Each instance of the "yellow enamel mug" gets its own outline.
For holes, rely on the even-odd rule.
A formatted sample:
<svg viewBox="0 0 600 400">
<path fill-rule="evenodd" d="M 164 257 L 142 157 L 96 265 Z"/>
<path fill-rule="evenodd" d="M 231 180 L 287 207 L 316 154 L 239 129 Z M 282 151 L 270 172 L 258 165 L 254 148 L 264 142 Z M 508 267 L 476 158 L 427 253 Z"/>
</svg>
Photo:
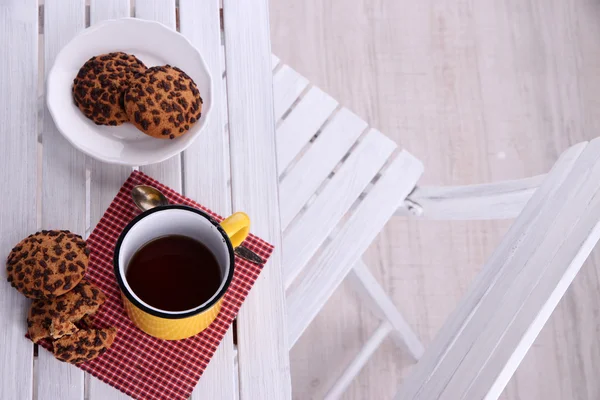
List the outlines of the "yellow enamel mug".
<svg viewBox="0 0 600 400">
<path fill-rule="evenodd" d="M 114 271 L 120 289 L 125 310 L 135 325 L 147 334 L 161 339 L 176 340 L 194 336 L 209 326 L 217 316 L 220 310 L 223 297 L 232 281 L 234 270 L 234 248 L 240 245 L 249 233 L 250 219 L 245 213 L 235 213 L 220 223 L 201 210 L 182 205 L 168 205 L 153 208 L 142 213 L 132 220 L 125 228 L 118 239 L 114 253 Z M 142 301 L 131 289 L 126 279 L 128 265 L 135 252 L 153 239 L 169 235 L 181 235 L 193 238 L 209 248 L 217 260 L 221 269 L 222 282 L 217 291 L 210 299 L 194 308 L 177 312 L 161 310 Z"/>
</svg>

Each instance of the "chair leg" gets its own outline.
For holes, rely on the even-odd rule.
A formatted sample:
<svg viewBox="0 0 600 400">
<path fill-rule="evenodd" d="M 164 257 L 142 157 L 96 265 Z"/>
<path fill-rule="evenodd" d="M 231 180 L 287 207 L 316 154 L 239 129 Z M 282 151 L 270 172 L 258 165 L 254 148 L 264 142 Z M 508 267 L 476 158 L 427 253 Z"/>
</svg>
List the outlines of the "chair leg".
<svg viewBox="0 0 600 400">
<path fill-rule="evenodd" d="M 391 325 L 388 321 L 383 321 L 380 325 L 361 349 L 357 355 L 347 367 L 328 392 L 325 397 L 326 400 L 331 400 L 338 399 L 347 388 L 385 338 L 393 329 Z"/>
<path fill-rule="evenodd" d="M 382 320 L 389 322 L 392 328 L 392 336 L 399 346 L 405 346 L 416 361 L 423 355 L 424 348 L 417 336 L 372 274 L 361 259 L 355 265 L 351 271 L 347 276 L 363 299 L 368 303 L 375 314 L 379 316 Z"/>
</svg>

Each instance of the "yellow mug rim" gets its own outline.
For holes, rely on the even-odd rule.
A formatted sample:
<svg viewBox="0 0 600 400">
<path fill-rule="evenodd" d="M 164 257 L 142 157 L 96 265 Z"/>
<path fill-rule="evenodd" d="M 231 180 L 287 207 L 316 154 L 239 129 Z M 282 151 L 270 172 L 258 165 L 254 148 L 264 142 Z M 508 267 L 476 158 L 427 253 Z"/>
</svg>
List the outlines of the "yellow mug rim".
<svg viewBox="0 0 600 400">
<path fill-rule="evenodd" d="M 154 316 L 167 319 L 182 319 L 197 315 L 211 308 L 219 301 L 220 301 L 230 286 L 233 278 L 235 262 L 234 250 L 231 241 L 225 231 L 217 221 L 207 213 L 196 208 L 184 205 L 166 205 L 156 207 L 141 213 L 128 223 L 119 236 L 115 246 L 113 261 L 114 272 L 120 290 L 130 302 L 143 311 Z M 154 213 L 169 209 L 179 209 L 193 212 L 207 219 L 211 224 L 215 226 L 223 238 L 227 246 L 230 259 L 230 265 L 229 272 L 224 285 L 211 300 L 203 305 L 188 312 L 175 314 L 163 312 L 157 309 L 151 308 L 136 299 L 124 283 L 124 279 L 121 275 L 119 265 L 119 258 L 122 242 L 131 228 L 143 219 Z"/>
</svg>

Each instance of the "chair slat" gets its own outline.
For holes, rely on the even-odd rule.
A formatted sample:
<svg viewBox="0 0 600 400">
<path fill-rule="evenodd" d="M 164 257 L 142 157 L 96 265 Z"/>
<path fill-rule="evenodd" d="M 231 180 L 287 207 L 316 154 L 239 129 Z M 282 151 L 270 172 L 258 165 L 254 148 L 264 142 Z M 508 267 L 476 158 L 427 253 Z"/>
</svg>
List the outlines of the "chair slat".
<svg viewBox="0 0 600 400">
<path fill-rule="evenodd" d="M 339 170 L 312 204 L 284 234 L 283 245 L 285 250 L 283 254 L 284 277 L 285 287 L 288 288 L 306 264 L 333 230 L 344 215 L 383 166 L 396 147 L 395 143 L 379 132 L 372 129 L 354 150 Z"/>
<path fill-rule="evenodd" d="M 135 17 L 148 20 L 155 20 L 174 30 L 176 29 L 176 19 L 175 0 L 135 0 Z M 177 191 L 181 191 L 182 185 L 181 162 L 181 156 L 177 155 L 165 161 L 155 164 L 140 167 L 141 171 L 158 180 L 162 183 L 169 186 Z"/>
<path fill-rule="evenodd" d="M 423 164 L 407 152 L 402 151 L 383 173 L 371 190 L 330 242 L 312 261 L 288 292 L 287 303 L 289 346 L 293 345 L 349 271 L 379 233 L 396 209 L 415 186 L 423 171 Z"/>
<path fill-rule="evenodd" d="M 301 93 L 308 86 L 308 80 L 287 65 L 283 65 L 274 75 L 273 80 L 273 91 L 274 103 L 275 121 L 279 120 L 283 115 L 298 98 Z"/>
<path fill-rule="evenodd" d="M 223 127 L 225 131 L 228 129 L 228 113 L 227 102 L 223 101 L 221 106 L 218 108 L 220 108 L 221 116 L 221 120 L 223 124 Z M 213 90 L 217 91 L 217 87 L 220 87 L 220 91 L 221 99 L 225 99 L 227 98 L 226 87 L 227 78 L 225 77 L 222 81 L 222 85 L 214 85 Z M 215 103 L 213 104 L 217 104 L 219 103 Z"/>
<path fill-rule="evenodd" d="M 0 109 L 0 140 L 2 144 L 2 160 L 3 166 L 0 170 L 0 181 L 8 194 L 0 211 L 0 224 L 2 231 L 0 238 L 0 259 L 5 260 L 14 245 L 36 229 L 36 200 L 38 113 L 37 87 L 38 77 L 38 9 L 36 0 L 3 2 L 0 8 L 0 22 L 2 43 L 4 55 L 0 60 Z M 0 287 L 0 347 L 1 399 L 31 399 L 33 384 L 33 345 L 24 336 L 26 329 L 24 318 L 31 302 L 8 285 L 4 274 Z"/>
<path fill-rule="evenodd" d="M 424 398 L 495 398 L 499 395 L 597 240 L 600 233 L 598 226 L 600 219 L 600 140 L 596 139 L 589 144 L 581 144 L 573 147 L 563 154 L 513 225 L 478 277 L 463 300 L 429 348 L 398 396 L 402 399 Z"/>
<path fill-rule="evenodd" d="M 226 74 L 225 52 L 225 50 L 224 45 L 221 45 L 220 48 L 220 52 L 219 54 L 221 62 L 220 66 L 222 76 L 225 76 Z M 215 77 L 212 78 L 215 79 Z"/>
<path fill-rule="evenodd" d="M 293 167 L 280 183 L 281 224 L 284 230 L 302 208 L 317 189 L 351 147 L 368 125 L 357 116 L 346 109 L 342 109 L 336 114 L 311 147 Z"/>
<path fill-rule="evenodd" d="M 43 116 L 42 139 L 43 149 L 42 164 L 42 229 L 68 229 L 82 235 L 86 232 L 86 156 L 69 144 L 57 130 L 47 109 Z M 44 35 L 45 59 L 44 64 L 46 75 L 52 66 L 59 51 L 79 32 L 85 28 L 85 0 L 47 0 L 44 5 Z M 57 361 L 51 353 L 42 349 L 39 353 L 36 383 L 39 400 L 60 398 L 67 400 L 79 400 L 84 398 L 84 372 L 78 369 Z"/>
<path fill-rule="evenodd" d="M 185 171 L 185 195 L 200 202 L 221 215 L 231 215 L 231 193 L 228 186 L 229 176 L 229 150 L 224 127 L 227 115 L 216 110 L 207 122 L 206 132 L 211 132 L 194 142 L 185 152 L 183 159 Z M 207 0 L 200 2 L 196 0 L 180 0 L 180 31 L 202 54 L 213 77 L 213 104 L 222 105 L 226 112 L 226 98 L 224 81 L 218 77 L 222 69 L 221 38 L 219 15 L 219 0 Z M 237 386 L 234 381 L 238 371 L 234 364 L 233 331 L 231 328 L 223 339 L 193 392 L 191 398 L 195 400 L 206 399 L 236 399 Z"/>
<path fill-rule="evenodd" d="M 277 130 L 277 152 L 279 173 L 283 172 L 302 149 L 317 132 L 334 111 L 338 104 L 334 99 L 317 87 L 312 87 L 294 108 L 282 123 Z"/>
</svg>

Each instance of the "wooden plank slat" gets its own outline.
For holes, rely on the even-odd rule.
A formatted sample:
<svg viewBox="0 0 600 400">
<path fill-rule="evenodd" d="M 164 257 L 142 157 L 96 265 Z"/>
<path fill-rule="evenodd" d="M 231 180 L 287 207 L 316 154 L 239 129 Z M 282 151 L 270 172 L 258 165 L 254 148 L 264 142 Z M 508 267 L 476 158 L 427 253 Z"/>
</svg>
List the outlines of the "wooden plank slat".
<svg viewBox="0 0 600 400">
<path fill-rule="evenodd" d="M 344 108 L 337 113 L 310 148 L 292 168 L 280 183 L 281 225 L 285 229 L 315 192 L 321 184 L 356 141 L 363 131 L 367 128 L 367 124 L 356 115 Z"/>
<path fill-rule="evenodd" d="M 131 0 L 90 0 L 90 24 L 92 25 L 104 20 L 124 18 L 130 16 L 131 6 Z"/>
<path fill-rule="evenodd" d="M 176 21 L 175 0 L 135 0 L 135 15 L 137 18 L 157 21 L 174 30 L 176 29 Z M 181 192 L 182 186 L 181 155 L 176 155 L 165 161 L 158 163 L 140 167 L 141 171 L 177 191 Z"/>
<path fill-rule="evenodd" d="M 45 110 L 42 133 L 43 155 L 42 202 L 42 229 L 68 229 L 84 236 L 86 229 L 86 156 L 69 144 L 57 130 L 48 111 Z M 58 53 L 77 33 L 85 28 L 85 0 L 46 0 L 44 10 L 45 69 L 47 75 Z M 40 349 L 38 360 L 38 375 L 36 380 L 38 399 L 54 399 L 77 400 L 84 398 L 84 373 L 78 368 L 56 360 L 50 352 Z"/>
<path fill-rule="evenodd" d="M 277 129 L 277 148 L 278 166 L 280 173 L 284 171 L 301 150 L 317 132 L 334 111 L 338 104 L 334 99 L 317 87 L 312 87 L 294 108 Z"/>
<path fill-rule="evenodd" d="M 108 164 L 88 157 L 88 169 L 90 173 L 90 199 L 90 225 L 88 229 L 88 234 L 92 231 L 108 207 L 123 183 L 131 172 L 131 168 L 122 166 Z M 130 16 L 131 5 L 130 0 L 90 0 L 90 24 L 93 25 L 104 20 L 121 18 Z M 130 399 L 128 396 L 111 386 L 88 374 L 87 379 L 88 386 L 87 390 L 89 400 L 101 400 L 105 399 L 118 400 Z"/>
<path fill-rule="evenodd" d="M 395 143 L 376 130 L 371 130 L 357 146 L 339 170 L 312 204 L 284 234 L 283 243 L 285 250 L 283 257 L 285 288 L 289 288 L 293 281 L 334 229 L 359 196 L 383 166 L 396 147 Z M 281 198 L 291 197 L 295 194 L 285 195 L 282 191 Z"/>
<path fill-rule="evenodd" d="M 36 206 L 38 113 L 37 100 L 38 68 L 38 32 L 37 1 L 33 0 L 7 2 L 0 7 L 0 25 L 2 41 L 0 45 L 5 56 L 0 59 L 0 109 L 0 140 L 2 144 L 2 165 L 0 179 L 8 193 L 0 210 L 0 224 L 2 231 L 0 238 L 0 259 L 5 260 L 14 245 L 36 229 Z M 0 399 L 31 399 L 33 384 L 33 344 L 24 337 L 26 330 L 25 318 L 31 302 L 7 284 L 5 268 L 2 268 L 2 283 L 0 287 L 0 363 L 3 367 L 0 388 Z"/>
<path fill-rule="evenodd" d="M 291 388 L 286 328 L 285 303 L 281 267 L 281 231 L 279 222 L 278 181 L 276 158 L 271 57 L 268 6 L 267 0 L 249 2 L 224 2 L 223 7 L 226 56 L 232 186 L 232 201 L 234 211 L 243 210 L 251 216 L 253 222 L 252 231 L 274 245 L 275 250 L 249 295 L 238 316 L 238 346 L 240 399 L 291 399 Z"/>
<path fill-rule="evenodd" d="M 391 163 L 364 199 L 328 245 L 316 256 L 296 283 L 288 291 L 287 303 L 289 344 L 294 344 L 330 296 L 381 230 L 397 208 L 414 187 L 423 172 L 423 164 L 407 152 L 403 151 Z"/>
<path fill-rule="evenodd" d="M 185 151 L 183 159 L 185 195 L 197 201 L 225 217 L 231 213 L 231 194 L 229 186 L 229 150 L 224 125 L 226 121 L 226 113 L 215 112 L 207 124 L 204 135 L 196 141 Z M 202 2 L 191 0 L 180 0 L 180 30 L 202 54 L 213 77 L 213 103 L 217 109 L 226 110 L 226 102 L 224 81 L 219 78 L 222 68 L 222 53 L 219 13 L 220 6 L 218 0 L 209 0 Z M 238 370 L 234 365 L 233 332 L 231 329 L 224 337 L 192 395 L 192 399 L 236 399 L 236 389 L 235 378 Z"/>
<path fill-rule="evenodd" d="M 308 86 L 308 80 L 287 65 L 283 65 L 275 74 L 273 78 L 273 93 L 274 103 L 275 121 L 279 120 L 283 115 L 298 98 L 301 93 Z"/>
<path fill-rule="evenodd" d="M 512 373 L 532 343 L 523 333 L 523 329 L 530 329 L 535 337 L 566 287 L 557 286 L 555 273 L 570 281 L 569 265 L 577 253 L 584 254 L 587 250 L 586 239 L 594 234 L 595 225 L 598 221 L 597 208 L 598 173 L 600 173 L 600 140 L 596 139 L 589 144 L 583 143 L 572 147 L 563 154 L 506 235 L 455 311 L 444 325 L 403 387 L 397 398 L 436 398 L 449 393 L 444 390 L 454 380 L 450 388 L 471 383 L 483 368 L 494 368 L 493 379 L 500 377 L 506 367 Z M 470 355 L 470 365 L 461 365 L 487 327 L 492 326 L 498 330 L 492 337 L 499 334 L 510 338 L 509 343 L 496 341 L 493 346 L 482 352 L 476 361 Z M 473 390 L 494 390 L 498 396 L 502 388 L 491 383 L 488 375 L 487 380 L 483 379 L 473 384 Z M 586 230 L 570 229 L 583 218 L 588 223 L 594 223 Z M 490 362 L 500 353 L 505 357 L 512 357 L 510 365 L 506 361 Z M 522 309 L 529 314 L 525 321 L 517 321 Z M 573 258 L 565 261 L 555 254 L 559 251 Z M 535 287 L 541 284 L 545 293 L 534 295 Z M 532 301 L 546 300 L 546 305 L 526 303 Z M 574 248 L 569 235 L 573 231 L 576 244 Z M 464 372 L 462 376 L 455 374 L 459 368 Z M 560 233 L 558 242 L 555 236 L 556 232 Z M 514 296 L 520 304 L 514 304 Z M 514 293 L 515 288 L 522 292 Z"/>
</svg>

